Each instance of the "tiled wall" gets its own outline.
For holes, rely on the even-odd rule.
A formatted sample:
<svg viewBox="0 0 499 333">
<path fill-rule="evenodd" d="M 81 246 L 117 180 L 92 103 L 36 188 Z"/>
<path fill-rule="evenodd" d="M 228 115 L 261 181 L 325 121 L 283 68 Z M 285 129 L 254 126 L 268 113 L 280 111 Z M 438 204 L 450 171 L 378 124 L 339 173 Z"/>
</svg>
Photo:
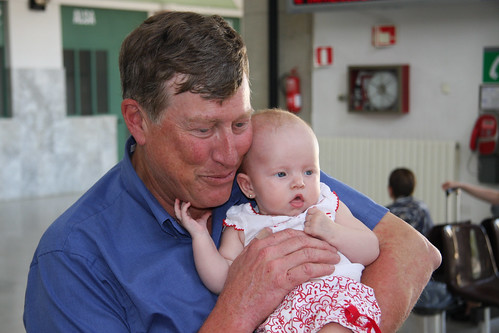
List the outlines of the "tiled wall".
<svg viewBox="0 0 499 333">
<path fill-rule="evenodd" d="M 59 69 L 16 69 L 11 72 L 12 112 L 14 117 L 7 119 L 0 119 L 0 200 L 5 200 L 43 196 L 84 191 L 90 186 L 117 161 L 116 140 L 116 116 L 66 117 L 64 81 L 64 71 Z"/>
</svg>

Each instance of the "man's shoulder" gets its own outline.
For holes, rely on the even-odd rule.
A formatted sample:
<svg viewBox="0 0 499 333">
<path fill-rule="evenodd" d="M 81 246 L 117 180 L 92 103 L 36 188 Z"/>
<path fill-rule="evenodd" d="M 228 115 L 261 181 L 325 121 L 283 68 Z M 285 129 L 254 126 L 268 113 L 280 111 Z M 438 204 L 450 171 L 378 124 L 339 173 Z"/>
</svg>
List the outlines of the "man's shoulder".
<svg viewBox="0 0 499 333">
<path fill-rule="evenodd" d="M 112 226 L 108 225 L 112 220 L 113 216 L 127 206 L 120 202 L 120 197 L 124 193 L 123 188 L 116 186 L 110 186 L 110 182 L 114 181 L 113 177 L 108 173 L 95 184 L 55 220 L 47 229 L 44 233 L 38 246 L 35 256 L 43 255 L 43 254 L 56 251 L 69 251 L 75 253 L 79 251 L 83 251 L 93 252 L 90 248 L 95 246 L 95 239 L 102 237 L 103 233 Z"/>
</svg>

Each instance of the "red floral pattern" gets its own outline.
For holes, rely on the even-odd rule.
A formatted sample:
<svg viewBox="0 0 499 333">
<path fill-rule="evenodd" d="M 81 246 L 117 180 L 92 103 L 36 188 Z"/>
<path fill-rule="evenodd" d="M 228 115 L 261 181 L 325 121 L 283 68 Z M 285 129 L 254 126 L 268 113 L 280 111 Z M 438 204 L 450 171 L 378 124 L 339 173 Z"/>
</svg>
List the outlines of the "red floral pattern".
<svg viewBox="0 0 499 333">
<path fill-rule="evenodd" d="M 287 295 L 280 305 L 255 332 L 271 332 L 313 333 L 318 331 L 325 325 L 331 322 L 336 322 L 354 332 L 371 333 L 380 332 L 378 326 L 380 319 L 381 312 L 376 300 L 373 289 L 363 284 L 342 276 L 329 276 L 307 282 L 297 287 Z"/>
</svg>

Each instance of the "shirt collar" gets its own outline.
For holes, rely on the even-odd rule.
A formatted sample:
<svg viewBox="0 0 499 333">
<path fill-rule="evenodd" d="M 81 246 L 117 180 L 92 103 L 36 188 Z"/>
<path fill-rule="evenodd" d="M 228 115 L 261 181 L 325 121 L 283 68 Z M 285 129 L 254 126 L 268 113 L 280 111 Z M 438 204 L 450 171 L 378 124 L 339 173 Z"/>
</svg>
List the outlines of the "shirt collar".
<svg viewBox="0 0 499 333">
<path fill-rule="evenodd" d="M 399 197 L 395 199 L 395 202 L 398 203 L 407 203 L 412 201 L 413 199 L 413 197 L 411 196 L 408 196 L 404 197 Z"/>
</svg>

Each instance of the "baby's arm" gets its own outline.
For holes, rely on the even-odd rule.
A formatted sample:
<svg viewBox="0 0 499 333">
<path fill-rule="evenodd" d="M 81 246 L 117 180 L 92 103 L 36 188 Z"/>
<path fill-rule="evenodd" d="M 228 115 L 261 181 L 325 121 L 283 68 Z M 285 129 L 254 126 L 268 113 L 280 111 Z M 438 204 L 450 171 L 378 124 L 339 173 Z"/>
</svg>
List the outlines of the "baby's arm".
<svg viewBox="0 0 499 333">
<path fill-rule="evenodd" d="M 336 215 L 335 221 L 333 221 L 322 211 L 315 207 L 310 208 L 307 213 L 304 232 L 313 236 L 326 241 L 336 248 L 342 253 L 352 262 L 363 264 L 365 266 L 373 262 L 379 256 L 379 243 L 375 234 L 359 220 L 354 217 L 346 205 L 339 201 L 339 206 Z"/>
<path fill-rule="evenodd" d="M 229 267 L 235 257 L 228 260 L 223 257 L 219 252 L 216 247 L 206 226 L 208 219 L 212 213 L 207 213 L 198 220 L 194 220 L 190 215 L 188 211 L 191 203 L 181 202 L 176 198 L 175 207 L 175 213 L 177 218 L 185 229 L 191 234 L 194 259 L 196 268 L 201 279 L 207 288 L 213 292 L 219 294 L 223 288 L 227 275 Z M 232 243 L 229 239 L 224 240 L 224 237 L 230 238 L 230 234 L 224 235 L 226 232 L 222 233 L 222 245 Z"/>
</svg>

